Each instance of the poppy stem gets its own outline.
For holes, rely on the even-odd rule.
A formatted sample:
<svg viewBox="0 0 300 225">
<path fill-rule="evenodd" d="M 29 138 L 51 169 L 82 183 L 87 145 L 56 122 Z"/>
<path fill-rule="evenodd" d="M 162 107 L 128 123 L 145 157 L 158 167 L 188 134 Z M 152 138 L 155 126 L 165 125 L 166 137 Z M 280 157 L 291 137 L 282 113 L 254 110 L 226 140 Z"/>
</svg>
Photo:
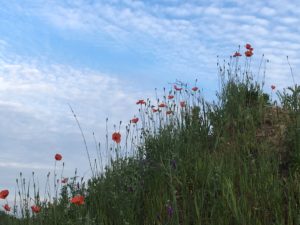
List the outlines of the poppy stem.
<svg viewBox="0 0 300 225">
<path fill-rule="evenodd" d="M 73 110 L 70 104 L 68 104 L 73 115 L 80 130 L 83 140 L 85 147 L 89 162 L 90 168 L 92 173 L 92 177 L 94 177 L 94 173 L 91 162 L 90 156 L 87 145 L 86 140 L 81 127 L 76 115 Z"/>
</svg>

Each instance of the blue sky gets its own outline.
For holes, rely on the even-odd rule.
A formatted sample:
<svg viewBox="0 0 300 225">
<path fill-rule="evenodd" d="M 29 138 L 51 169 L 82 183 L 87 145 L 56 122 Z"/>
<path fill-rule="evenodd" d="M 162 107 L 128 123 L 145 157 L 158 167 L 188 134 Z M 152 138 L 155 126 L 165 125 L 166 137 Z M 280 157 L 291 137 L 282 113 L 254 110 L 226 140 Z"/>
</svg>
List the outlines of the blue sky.
<svg viewBox="0 0 300 225">
<path fill-rule="evenodd" d="M 88 171 L 88 165 L 79 131 L 68 107 L 70 103 L 77 114 L 87 138 L 90 148 L 94 150 L 92 131 L 100 141 L 104 140 L 105 132 L 105 119 L 109 117 L 109 130 L 113 131 L 113 124 L 123 121 L 127 121 L 137 112 L 136 99 L 154 97 L 154 88 L 170 87 L 170 83 L 178 79 L 192 84 L 197 77 L 199 86 L 208 98 L 212 98 L 217 88 L 217 57 L 228 60 L 238 46 L 250 42 L 255 49 L 252 63 L 255 73 L 262 55 L 271 61 L 267 64 L 266 77 L 266 91 L 270 91 L 269 86 L 274 83 L 279 89 L 293 84 L 286 60 L 288 54 L 293 69 L 296 82 L 299 83 L 300 55 L 300 1 L 264 1 L 246 1 L 240 0 L 224 1 L 216 0 L 206 1 L 154 0 L 150 1 L 130 0 L 108 0 L 37 1 L 0 0 L 0 153 L 0 189 L 8 188 L 14 191 L 15 179 L 20 171 L 29 177 L 33 170 L 40 174 L 41 183 L 47 172 L 53 168 L 53 156 L 57 151 L 63 154 L 66 165 L 66 175 L 73 174 L 74 169 L 78 168 L 81 175 Z"/>
</svg>

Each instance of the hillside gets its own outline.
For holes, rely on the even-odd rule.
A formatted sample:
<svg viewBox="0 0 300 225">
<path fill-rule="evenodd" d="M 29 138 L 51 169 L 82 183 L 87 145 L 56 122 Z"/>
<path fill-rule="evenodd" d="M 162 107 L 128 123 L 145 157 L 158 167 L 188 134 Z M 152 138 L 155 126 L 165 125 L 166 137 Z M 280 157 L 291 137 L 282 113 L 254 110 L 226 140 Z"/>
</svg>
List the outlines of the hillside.
<svg viewBox="0 0 300 225">
<path fill-rule="evenodd" d="M 60 187 L 60 192 L 57 199 L 42 201 L 37 191 L 30 201 L 25 192 L 21 198 L 25 198 L 21 207 L 23 219 L 15 220 L 11 218 L 7 225 L 17 224 L 40 225 L 93 224 L 97 225 L 112 224 L 118 225 L 183 224 L 187 225 L 212 224 L 224 225 L 245 224 L 265 225 L 276 224 L 300 224 L 300 87 L 296 85 L 281 92 L 277 91 L 278 99 L 276 103 L 270 98 L 270 92 L 275 92 L 276 87 L 266 88 L 266 94 L 263 90 L 263 84 L 253 81 L 251 71 L 239 72 L 232 70 L 222 70 L 220 76 L 222 87 L 217 94 L 217 102 L 208 102 L 203 98 L 201 90 L 196 86 L 192 88 L 182 83 L 178 83 L 156 102 L 145 100 L 138 101 L 140 115 L 138 119 L 133 118 L 126 128 L 127 133 L 118 134 L 118 130 L 113 134 L 109 134 L 115 143 L 109 151 L 113 154 L 111 165 L 105 168 L 105 173 L 101 173 L 98 169 L 92 168 L 94 176 L 86 183 L 75 176 Z M 42 208 L 39 212 L 31 213 L 30 202 Z M 70 202 L 70 198 L 81 195 L 84 199 L 84 203 L 80 200 Z M 121 139 L 126 141 L 125 145 L 120 144 Z"/>
</svg>

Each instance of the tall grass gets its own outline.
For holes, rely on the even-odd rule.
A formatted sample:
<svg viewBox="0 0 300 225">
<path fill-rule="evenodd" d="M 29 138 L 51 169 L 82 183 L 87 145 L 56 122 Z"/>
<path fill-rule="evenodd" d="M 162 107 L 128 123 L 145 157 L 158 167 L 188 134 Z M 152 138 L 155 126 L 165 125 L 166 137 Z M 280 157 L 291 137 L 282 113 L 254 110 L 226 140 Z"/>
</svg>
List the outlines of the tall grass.
<svg viewBox="0 0 300 225">
<path fill-rule="evenodd" d="M 58 182 L 55 191 L 59 186 L 59 195 L 54 197 L 50 195 L 49 186 L 42 202 L 40 191 L 35 189 L 33 178 L 34 196 L 30 196 L 30 184 L 27 184 L 22 176 L 18 179 L 18 189 L 21 217 L 0 217 L 8 225 L 22 224 L 35 225 L 95 224 L 100 225 L 112 224 L 117 225 L 184 224 L 188 225 L 215 224 L 221 225 L 248 224 L 264 225 L 268 224 L 300 224 L 300 88 L 296 85 L 277 95 L 281 103 L 279 107 L 274 104 L 267 93 L 263 93 L 264 80 L 260 83 L 254 80 L 255 74 L 251 70 L 251 58 L 247 57 L 243 68 L 238 57 L 231 59 L 229 64 L 219 65 L 220 90 L 217 94 L 217 101 L 209 102 L 205 101 L 200 90 L 193 89 L 182 83 L 178 83 L 168 91 L 164 90 L 164 96 L 156 98 L 155 102 L 147 101 L 139 106 L 139 123 L 128 123 L 122 138 L 125 142 L 122 146 L 115 143 L 111 149 L 98 149 L 103 156 L 107 150 L 111 152 L 113 160 L 100 172 L 93 169 L 93 177 L 86 183 L 76 175 L 65 184 Z M 70 203 L 70 198 L 79 194 L 85 197 L 85 205 L 76 205 Z M 40 213 L 32 213 L 29 207 L 33 204 L 41 206 Z M 165 103 L 167 107 L 158 107 L 160 103 Z M 107 138 L 112 134 L 107 133 Z"/>
</svg>

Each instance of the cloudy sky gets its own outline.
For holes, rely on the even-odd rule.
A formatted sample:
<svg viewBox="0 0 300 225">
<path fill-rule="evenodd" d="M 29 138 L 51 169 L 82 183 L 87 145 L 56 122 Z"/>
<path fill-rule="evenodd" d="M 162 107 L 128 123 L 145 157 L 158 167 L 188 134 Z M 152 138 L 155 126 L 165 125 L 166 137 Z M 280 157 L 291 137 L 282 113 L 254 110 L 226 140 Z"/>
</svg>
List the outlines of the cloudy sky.
<svg viewBox="0 0 300 225">
<path fill-rule="evenodd" d="M 127 122 L 137 111 L 136 100 L 154 96 L 154 89 L 170 88 L 173 81 L 179 80 L 191 83 L 197 78 L 199 86 L 207 98 L 212 98 L 218 86 L 217 65 L 217 58 L 228 60 L 240 44 L 242 49 L 245 43 L 251 43 L 254 48 L 254 55 L 252 61 L 253 72 L 257 72 L 258 65 L 263 53 L 269 62 L 266 66 L 266 91 L 270 92 L 269 85 L 274 84 L 280 89 L 292 84 L 292 79 L 286 58 L 288 55 L 292 66 L 296 83 L 300 82 L 300 1 L 286 0 L 283 5 L 281 0 L 266 1 L 254 0 L 250 1 L 238 0 L 153 0 L 149 1 L 133 0 L 22 0 L 0 0 L 0 165 L 0 190 L 8 188 L 13 193 L 15 189 L 15 180 L 21 170 L 29 179 L 32 170 L 39 174 L 41 182 L 48 172 L 53 170 L 55 153 L 60 152 L 66 165 L 65 172 L 66 176 L 73 174 L 75 168 L 79 168 L 79 175 L 88 174 L 88 163 L 79 130 L 68 106 L 70 103 L 77 115 L 87 139 L 92 156 L 95 157 L 95 149 L 92 135 L 93 131 L 98 141 L 103 141 L 105 136 L 105 123 L 107 116 L 109 132 L 113 132 L 113 125 L 118 124 L 120 120 Z"/>
</svg>

